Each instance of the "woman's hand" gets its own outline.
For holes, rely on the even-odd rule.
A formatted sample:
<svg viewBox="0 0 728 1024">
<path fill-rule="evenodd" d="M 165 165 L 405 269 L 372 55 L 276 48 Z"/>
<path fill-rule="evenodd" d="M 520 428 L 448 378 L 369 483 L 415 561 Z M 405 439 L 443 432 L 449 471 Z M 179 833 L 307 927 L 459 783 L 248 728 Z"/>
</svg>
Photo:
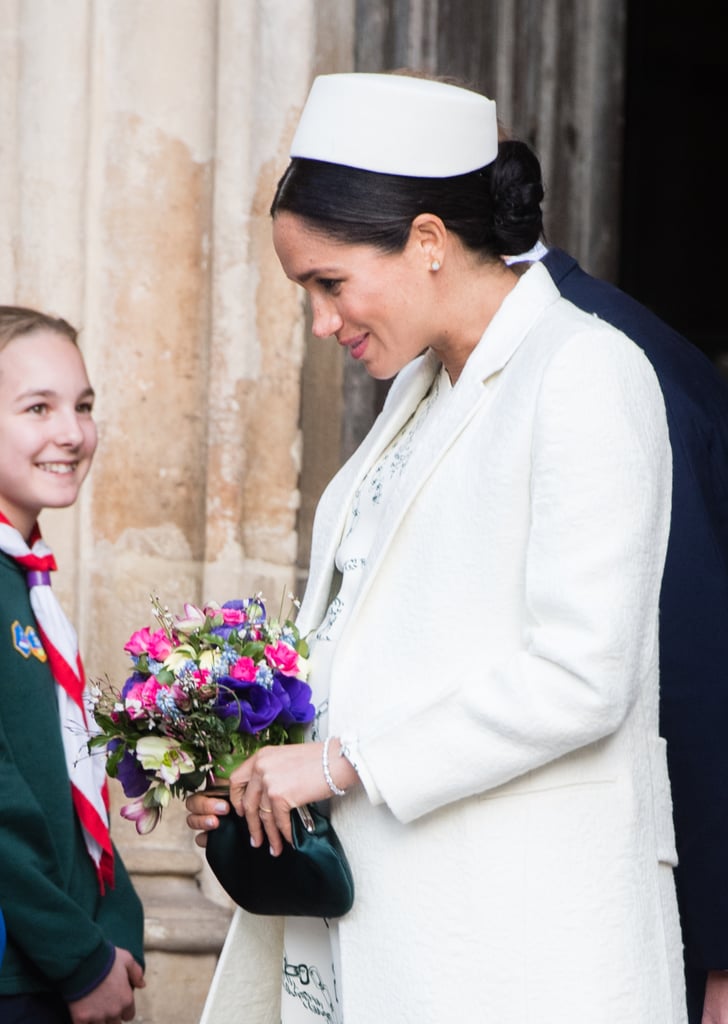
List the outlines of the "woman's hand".
<svg viewBox="0 0 728 1024">
<path fill-rule="evenodd" d="M 267 839 L 272 855 L 277 856 L 283 851 L 283 841 L 292 842 L 290 811 L 296 807 L 331 797 L 332 793 L 324 776 L 322 763 L 323 743 L 304 743 L 263 747 L 232 772 L 230 779 L 230 803 L 235 812 L 246 818 L 252 845 L 258 847 Z M 206 845 L 206 832 L 218 827 L 220 814 L 230 812 L 230 806 L 200 792 L 188 798 L 186 804 L 189 813 L 187 821 L 190 828 L 204 830 L 196 839 L 198 845 Z M 359 783 L 358 775 L 349 761 L 339 755 L 340 743 L 334 738 L 329 745 L 329 766 L 332 779 L 339 788 L 348 789 Z"/>
</svg>

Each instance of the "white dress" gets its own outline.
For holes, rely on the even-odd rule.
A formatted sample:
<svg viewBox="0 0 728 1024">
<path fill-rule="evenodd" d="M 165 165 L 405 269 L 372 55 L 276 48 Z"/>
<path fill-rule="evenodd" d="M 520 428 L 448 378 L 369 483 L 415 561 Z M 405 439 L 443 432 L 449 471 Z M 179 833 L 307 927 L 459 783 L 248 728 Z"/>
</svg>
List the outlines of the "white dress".
<svg viewBox="0 0 728 1024">
<path fill-rule="evenodd" d="M 341 576 L 341 584 L 337 595 L 331 602 L 324 620 L 311 638 L 311 669 L 320 679 L 326 677 L 336 640 L 361 581 L 361 574 L 381 517 L 386 516 L 388 503 L 394 485 L 405 471 L 418 435 L 436 405 L 446 400 L 452 389 L 444 367 L 411 417 L 363 479 L 356 491 L 341 543 L 336 554 L 336 566 Z M 307 918 L 290 918 L 286 920 L 281 1002 L 282 1024 L 311 1024 L 315 1021 L 331 1024 L 343 1024 L 340 1000 L 340 973 L 338 967 L 338 938 L 336 921 Z M 327 737 L 328 704 L 324 702 L 318 707 L 312 735 L 313 740 Z"/>
</svg>

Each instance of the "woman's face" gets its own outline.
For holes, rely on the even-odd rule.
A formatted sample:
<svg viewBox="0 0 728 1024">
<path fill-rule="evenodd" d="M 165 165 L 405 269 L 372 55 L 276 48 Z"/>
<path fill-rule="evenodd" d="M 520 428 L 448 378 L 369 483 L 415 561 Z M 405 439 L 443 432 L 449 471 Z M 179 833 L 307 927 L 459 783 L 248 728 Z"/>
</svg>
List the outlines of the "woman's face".
<svg viewBox="0 0 728 1024">
<path fill-rule="evenodd" d="M 368 245 L 342 243 L 314 230 L 302 219 L 288 212 L 280 212 L 273 219 L 273 239 L 276 252 L 287 276 L 306 290 L 311 303 L 314 336 L 322 338 L 332 336 L 356 359 L 362 362 L 371 376 L 377 379 L 390 379 L 432 343 L 433 332 L 434 294 L 430 256 L 420 240 L 413 235 L 402 253 L 388 254 Z"/>
</svg>

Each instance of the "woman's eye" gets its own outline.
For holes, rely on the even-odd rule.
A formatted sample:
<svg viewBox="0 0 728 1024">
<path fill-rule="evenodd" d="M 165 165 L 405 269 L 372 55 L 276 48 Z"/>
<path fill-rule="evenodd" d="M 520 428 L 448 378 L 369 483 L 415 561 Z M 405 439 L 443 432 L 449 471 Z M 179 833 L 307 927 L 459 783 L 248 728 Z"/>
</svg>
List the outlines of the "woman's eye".
<svg viewBox="0 0 728 1024">
<path fill-rule="evenodd" d="M 324 290 L 328 292 L 332 292 L 336 291 L 339 287 L 341 283 L 338 279 L 332 279 L 320 278 L 319 283 Z"/>
<path fill-rule="evenodd" d="M 27 411 L 35 415 L 41 415 L 46 412 L 48 407 L 45 403 L 36 403 L 29 407 Z"/>
<path fill-rule="evenodd" d="M 80 403 L 76 406 L 76 411 L 82 414 L 91 415 L 93 412 L 93 403 L 88 401 Z"/>
</svg>

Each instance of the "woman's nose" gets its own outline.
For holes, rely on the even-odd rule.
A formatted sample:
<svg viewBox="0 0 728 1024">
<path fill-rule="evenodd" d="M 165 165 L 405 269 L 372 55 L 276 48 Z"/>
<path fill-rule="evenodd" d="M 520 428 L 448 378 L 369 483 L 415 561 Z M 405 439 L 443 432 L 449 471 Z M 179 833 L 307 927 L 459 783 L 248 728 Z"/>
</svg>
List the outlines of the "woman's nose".
<svg viewBox="0 0 728 1024">
<path fill-rule="evenodd" d="M 320 300 L 316 300 L 312 302 L 312 332 L 316 338 L 325 338 L 336 334 L 341 328 L 343 324 L 342 318 L 333 303 Z"/>
</svg>

